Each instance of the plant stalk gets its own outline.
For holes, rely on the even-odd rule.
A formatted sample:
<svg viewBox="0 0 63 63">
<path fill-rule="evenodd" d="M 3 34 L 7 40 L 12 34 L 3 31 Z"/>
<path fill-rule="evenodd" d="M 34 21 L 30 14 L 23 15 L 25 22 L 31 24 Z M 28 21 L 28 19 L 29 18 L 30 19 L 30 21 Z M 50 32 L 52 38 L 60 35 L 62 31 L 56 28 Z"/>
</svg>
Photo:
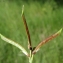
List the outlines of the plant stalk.
<svg viewBox="0 0 63 63">
<path fill-rule="evenodd" d="M 33 55 L 31 49 L 30 52 L 29 63 L 32 63 L 33 61 Z"/>
</svg>

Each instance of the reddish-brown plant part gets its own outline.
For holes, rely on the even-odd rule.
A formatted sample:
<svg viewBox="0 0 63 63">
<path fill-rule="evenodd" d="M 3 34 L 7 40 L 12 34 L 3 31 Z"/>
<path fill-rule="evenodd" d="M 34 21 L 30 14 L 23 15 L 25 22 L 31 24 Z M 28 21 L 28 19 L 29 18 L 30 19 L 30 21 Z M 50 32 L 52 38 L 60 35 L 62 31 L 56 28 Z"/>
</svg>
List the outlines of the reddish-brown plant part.
<svg viewBox="0 0 63 63">
<path fill-rule="evenodd" d="M 51 40 L 56 37 L 61 33 L 62 29 L 59 30 L 59 31 L 47 38 L 38 44 L 38 46 L 36 46 L 36 47 L 33 51 L 32 53 L 34 54 L 39 50 L 41 46 Z"/>
<path fill-rule="evenodd" d="M 22 18 L 26 29 L 28 40 L 28 49 L 32 50 L 31 40 L 29 31 L 26 21 L 24 13 L 24 7 L 23 5 L 22 12 Z"/>
</svg>

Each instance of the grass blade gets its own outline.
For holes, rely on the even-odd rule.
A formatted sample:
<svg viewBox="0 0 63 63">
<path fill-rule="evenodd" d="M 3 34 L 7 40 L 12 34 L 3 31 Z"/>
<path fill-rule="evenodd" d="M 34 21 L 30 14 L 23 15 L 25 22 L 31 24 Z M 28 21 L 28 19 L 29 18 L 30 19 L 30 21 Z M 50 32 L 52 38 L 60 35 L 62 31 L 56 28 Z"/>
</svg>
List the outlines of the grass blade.
<svg viewBox="0 0 63 63">
<path fill-rule="evenodd" d="M 27 52 L 22 46 L 15 42 L 7 38 L 1 34 L 0 35 L 1 39 L 7 42 L 8 43 L 9 43 L 15 46 L 21 50 L 26 56 L 29 56 Z"/>
<path fill-rule="evenodd" d="M 31 40 L 29 31 L 26 21 L 24 13 L 24 6 L 23 4 L 22 11 L 22 17 L 26 30 L 28 38 L 28 47 L 31 51 L 32 47 L 31 44 Z"/>
<path fill-rule="evenodd" d="M 57 36 L 61 33 L 62 29 L 60 29 L 60 30 L 51 36 L 47 38 L 38 44 L 38 46 L 34 49 L 32 53 L 34 54 L 39 50 L 41 46 L 51 40 Z"/>
</svg>

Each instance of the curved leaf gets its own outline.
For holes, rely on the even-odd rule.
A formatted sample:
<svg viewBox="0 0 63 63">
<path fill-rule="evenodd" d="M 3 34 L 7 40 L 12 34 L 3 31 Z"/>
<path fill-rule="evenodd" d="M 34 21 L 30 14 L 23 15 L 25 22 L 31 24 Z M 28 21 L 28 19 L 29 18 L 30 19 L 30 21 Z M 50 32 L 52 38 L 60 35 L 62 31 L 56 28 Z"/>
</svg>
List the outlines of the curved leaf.
<svg viewBox="0 0 63 63">
<path fill-rule="evenodd" d="M 47 38 L 38 44 L 38 47 L 37 45 L 35 49 L 34 49 L 32 53 L 34 54 L 35 53 L 39 50 L 41 46 L 51 40 L 57 36 L 61 33 L 62 29 L 59 30 L 59 31 Z"/>
<path fill-rule="evenodd" d="M 0 35 L 1 39 L 7 42 L 8 43 L 9 43 L 15 46 L 21 50 L 26 56 L 29 56 L 27 52 L 22 46 L 15 42 L 7 38 L 1 34 Z"/>
</svg>

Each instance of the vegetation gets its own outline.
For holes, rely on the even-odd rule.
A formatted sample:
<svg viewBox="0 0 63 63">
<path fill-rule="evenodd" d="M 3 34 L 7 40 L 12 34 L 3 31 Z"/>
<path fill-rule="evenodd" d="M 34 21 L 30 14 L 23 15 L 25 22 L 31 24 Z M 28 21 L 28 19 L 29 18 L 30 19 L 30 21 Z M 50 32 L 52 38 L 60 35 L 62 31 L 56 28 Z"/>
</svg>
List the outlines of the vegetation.
<svg viewBox="0 0 63 63">
<path fill-rule="evenodd" d="M 8 0 L 3 2 L 2 0 L 0 3 L 0 33 L 9 38 L 19 43 L 20 45 L 21 43 L 23 47 L 27 49 L 27 40 L 28 42 L 27 36 L 25 30 L 25 29 L 21 16 L 22 5 L 24 4 L 25 6 L 25 14 L 27 22 L 30 32 L 32 43 L 34 48 L 40 41 L 41 41 L 45 39 L 45 38 L 49 36 L 60 29 L 61 28 L 63 27 L 63 16 L 62 18 L 63 13 L 63 9 L 62 5 L 60 8 L 55 2 L 53 3 L 46 2 L 43 4 L 41 4 L 37 2 L 31 2 L 27 3 L 25 2 L 21 2 L 15 3 L 17 2 L 9 2 Z M 63 44 L 62 40 L 63 42 L 62 36 L 63 38 L 63 32 L 60 36 L 50 42 L 49 42 L 46 44 L 42 46 L 41 50 L 39 50 L 39 51 L 34 57 L 34 58 L 33 62 L 36 63 L 62 63 L 63 61 Z M 13 46 L 9 44 L 6 43 L 0 39 L 0 63 L 22 63 L 20 62 L 26 63 L 26 62 L 28 63 L 27 57 L 24 57 L 26 56 L 22 54 L 22 52 Z M 17 4 L 19 3 L 20 3 L 21 4 Z M 39 60 L 38 58 L 39 56 Z"/>
</svg>

